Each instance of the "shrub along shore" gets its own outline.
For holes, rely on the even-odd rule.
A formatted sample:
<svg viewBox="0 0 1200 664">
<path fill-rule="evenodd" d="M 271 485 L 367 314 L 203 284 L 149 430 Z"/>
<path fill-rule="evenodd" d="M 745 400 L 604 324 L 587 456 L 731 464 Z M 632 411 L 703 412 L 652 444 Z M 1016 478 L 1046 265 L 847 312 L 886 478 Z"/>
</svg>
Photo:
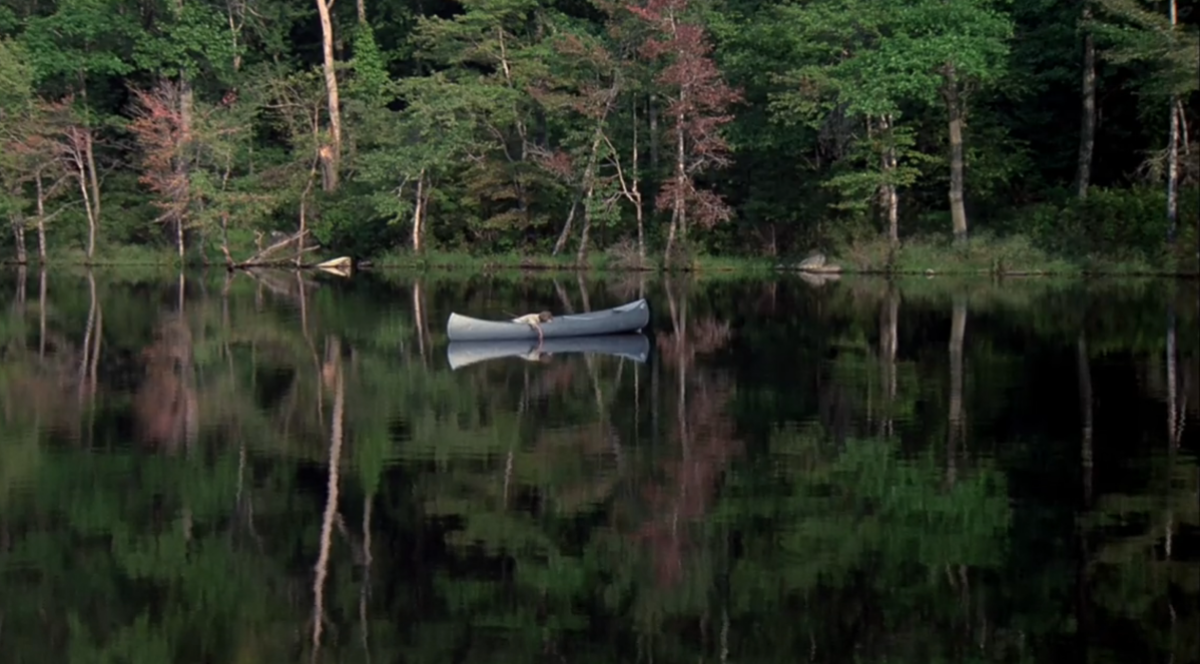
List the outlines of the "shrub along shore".
<svg viewBox="0 0 1200 664">
<path fill-rule="evenodd" d="M 1125 256 L 1099 254 L 1083 255 L 1060 255 L 1038 248 L 1025 236 L 999 237 L 979 234 L 959 244 L 945 236 L 928 236 L 904 241 L 894 248 L 884 239 L 857 241 L 820 253 L 826 258 L 821 269 L 804 270 L 800 264 L 817 251 L 789 256 L 726 256 L 680 250 L 667 262 L 661 254 L 649 254 L 643 259 L 625 243 L 606 250 L 592 252 L 581 261 L 574 255 L 508 252 L 490 254 L 429 249 L 418 254 L 407 250 L 386 252 L 374 257 L 353 258 L 354 269 L 406 269 L 480 272 L 508 270 L 627 272 L 661 272 L 731 273 L 766 276 L 782 271 L 807 271 L 827 274 L 1069 276 L 1102 275 L 1200 277 L 1194 239 L 1189 246 L 1181 238 L 1174 253 L 1165 252 L 1154 258 L 1140 252 Z M 181 259 L 170 247 L 124 246 L 101 246 L 90 262 L 80 250 L 49 252 L 46 263 L 49 269 L 66 266 L 128 267 L 143 266 L 179 267 Z M 225 268 L 225 258 L 215 249 L 202 254 L 196 252 L 186 255 L 185 266 Z M 321 261 L 337 257 L 323 250 L 309 255 L 301 267 L 311 268 Z M 296 268 L 294 261 L 287 260 L 254 267 Z M 36 269 L 39 262 L 32 260 L 25 267 Z M 4 262 L 11 267 L 18 265 L 12 261 Z"/>
</svg>

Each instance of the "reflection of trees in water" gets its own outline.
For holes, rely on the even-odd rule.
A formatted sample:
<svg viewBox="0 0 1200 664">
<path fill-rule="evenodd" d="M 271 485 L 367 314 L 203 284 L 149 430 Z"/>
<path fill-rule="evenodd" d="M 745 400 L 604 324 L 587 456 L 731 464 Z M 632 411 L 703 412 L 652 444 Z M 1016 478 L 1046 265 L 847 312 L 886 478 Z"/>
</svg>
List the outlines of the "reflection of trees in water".
<svg viewBox="0 0 1200 664">
<path fill-rule="evenodd" d="M 690 319 L 686 295 L 677 298 L 668 282 L 666 293 L 672 328 L 656 333 L 656 343 L 661 364 L 674 370 L 676 376 L 675 411 L 669 437 L 678 447 L 663 454 L 655 470 L 655 478 L 641 488 L 649 518 L 637 529 L 635 538 L 646 543 L 652 556 L 658 584 L 669 587 L 680 583 L 685 573 L 685 560 L 694 546 L 690 529 L 710 510 L 721 477 L 731 460 L 741 450 L 728 409 L 733 392 L 732 379 L 713 369 L 697 367 L 696 357 L 722 349 L 731 339 L 730 323 L 710 317 Z"/>
<path fill-rule="evenodd" d="M 734 457 L 741 452 L 741 443 L 736 439 L 732 420 L 726 412 L 733 392 L 729 379 L 702 374 L 688 386 L 688 402 L 678 421 L 673 424 L 670 438 L 679 448 L 663 455 L 655 470 L 655 479 L 642 485 L 642 494 L 648 519 L 636 530 L 635 538 L 646 543 L 652 556 L 658 582 L 663 586 L 674 586 L 684 577 L 688 553 L 696 546 L 691 529 L 711 510 L 721 477 Z"/>
<path fill-rule="evenodd" d="M 807 387 L 816 371 L 831 373 L 828 418 L 817 403 L 779 405 L 791 385 L 738 384 L 713 356 L 729 346 L 731 327 L 673 288 L 654 300 L 659 325 L 652 368 L 605 358 L 555 357 L 543 365 L 508 360 L 448 373 L 435 358 L 443 312 L 491 302 L 469 290 L 404 283 L 378 312 L 343 298 L 298 297 L 295 278 L 264 285 L 237 274 L 219 301 L 194 287 L 185 318 L 162 315 L 145 293 L 99 300 L 86 288 L 61 288 L 59 308 L 25 305 L 26 329 L 6 326 L 0 386 L 4 432 L 0 476 L 12 470 L 18 424 L 41 446 L 46 421 L 93 431 L 102 442 L 121 441 L 118 422 L 134 413 L 142 440 L 177 446 L 203 416 L 205 455 L 157 455 L 115 446 L 86 453 L 62 446 L 18 479 L 34 497 L 7 501 L 0 517 L 5 647 L 30 661 L 61 661 L 69 647 L 141 661 L 295 661 L 312 647 L 315 627 L 326 661 L 399 661 L 532 660 L 549 651 L 551 660 L 621 661 L 639 634 L 654 634 L 655 660 L 696 661 L 708 642 L 728 633 L 735 662 L 761 652 L 835 661 L 840 655 L 930 661 L 938 645 L 957 662 L 974 652 L 996 659 L 1038 652 L 1039 627 L 1058 639 L 1060 599 L 1071 595 L 1069 559 L 1054 559 L 1034 582 L 998 562 L 1023 543 L 1006 528 L 1005 465 L 989 466 L 985 390 L 975 381 L 1002 361 L 1018 365 L 1021 353 L 994 341 L 986 303 L 912 297 L 902 284 L 847 304 L 837 299 L 846 282 L 821 293 L 826 318 L 771 317 L 787 335 L 809 326 L 853 334 L 864 353 L 838 352 L 834 369 L 796 364 L 796 379 Z M 1152 350 L 1127 350 L 1141 341 L 1062 326 L 1037 332 L 1078 356 L 1084 421 L 1094 408 L 1095 428 L 1067 442 L 1086 467 L 1095 447 L 1095 521 L 1080 525 L 1089 548 L 1078 548 L 1094 629 L 1113 620 L 1169 652 L 1188 653 L 1196 573 L 1183 538 L 1196 528 L 1197 470 L 1186 444 L 1122 479 L 1125 495 L 1113 493 L 1111 477 L 1136 453 L 1105 448 L 1104 399 L 1114 379 L 1095 357 L 1117 350 L 1122 367 L 1144 367 L 1138 395 L 1169 394 L 1160 316 Z M 772 431 L 762 453 L 735 459 L 751 441 L 736 398 L 767 391 L 751 417 L 816 424 Z M 1195 411 L 1195 352 L 1179 329 L 1175 411 Z M 871 406 L 880 415 L 841 444 L 828 431 L 845 418 L 859 425 Z M 93 384 L 100 367 L 97 425 L 76 398 Z M 646 409 L 652 393 L 663 442 L 648 445 Z M 139 357 L 131 401 L 125 398 L 123 356 Z M 529 286 L 486 295 L 503 303 L 532 301 Z M 927 426 L 891 437 L 893 419 L 924 417 Z M 754 285 L 736 297 L 771 311 L 765 291 Z M 1148 440 L 1165 441 L 1165 423 L 1156 409 Z M 1064 537 L 1059 524 L 1038 524 L 1038 538 Z M 970 440 L 947 426 L 971 413 Z M 1005 442 L 1012 448 L 1054 447 L 1051 441 Z M 935 343 L 912 332 L 929 319 Z M 77 615 L 85 636 L 74 636 L 67 617 Z M 254 288 L 269 296 L 256 313 Z M 910 415 L 920 399 L 929 414 Z M 195 525 L 184 536 L 181 513 Z M 43 327 L 38 309 L 53 311 Z"/>
<path fill-rule="evenodd" d="M 0 383 L 0 394 L 6 421 L 31 419 L 43 428 L 67 432 L 76 440 L 85 439 L 88 432 L 83 417 L 88 411 L 99 390 L 99 358 L 102 346 L 103 313 L 95 279 L 90 270 L 86 276 L 88 299 L 86 323 L 75 330 L 61 331 L 46 322 L 54 306 L 48 295 L 46 270 L 40 270 L 37 301 L 34 307 L 37 313 L 37 350 L 29 347 L 27 329 L 30 306 L 26 299 L 26 273 L 21 269 L 11 319 L 17 333 L 0 342 L 0 355 L 4 361 L 3 379 Z"/>
<path fill-rule="evenodd" d="M 178 450 L 181 442 L 193 440 L 198 430 L 199 419 L 197 394 L 195 384 L 192 335 L 185 318 L 180 315 L 168 315 L 159 324 L 152 344 L 142 351 L 141 356 L 144 366 L 144 372 L 141 384 L 134 396 L 134 414 L 140 440 L 144 443 L 163 447 L 170 452 Z"/>
</svg>

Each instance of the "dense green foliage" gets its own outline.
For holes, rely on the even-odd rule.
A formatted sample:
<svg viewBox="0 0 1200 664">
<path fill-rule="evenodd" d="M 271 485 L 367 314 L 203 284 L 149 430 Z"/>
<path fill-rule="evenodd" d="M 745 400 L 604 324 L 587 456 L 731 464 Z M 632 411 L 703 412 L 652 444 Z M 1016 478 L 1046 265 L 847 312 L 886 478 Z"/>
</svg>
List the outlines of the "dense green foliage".
<svg viewBox="0 0 1200 664">
<path fill-rule="evenodd" d="M 426 0 L 331 2 L 326 28 L 316 0 L 0 0 L 0 211 L 11 229 L 0 240 L 4 259 L 26 260 L 36 244 L 52 255 L 102 257 L 127 244 L 177 248 L 181 255 L 242 261 L 273 231 L 305 231 L 329 253 L 365 258 L 416 249 L 541 255 L 604 249 L 627 265 L 661 253 L 677 235 L 684 254 L 756 255 L 831 250 L 841 256 L 868 251 L 894 227 L 897 240 L 914 243 L 950 235 L 952 217 L 973 235 L 1012 238 L 1054 257 L 1106 257 L 1194 271 L 1200 213 L 1197 79 L 1199 4 L 1194 0 L 1084 0 L 1073 4 L 1043 0 L 646 0 Z M 1172 108 L 1178 108 L 1178 238 L 1167 246 L 1168 138 Z M 1088 70 L 1094 72 L 1094 123 L 1081 122 Z"/>
<path fill-rule="evenodd" d="M 680 279 L 415 278 L 397 273 L 348 281 L 260 271 L 187 275 L 60 271 L 0 274 L 0 625 L 6 662 L 624 662 L 912 662 L 1191 661 L 1200 648 L 1196 429 L 1200 382 L 1196 294 L 1154 284 L 845 280 L 839 284 Z M 642 289 L 655 305 L 649 361 L 567 354 L 534 363 L 511 357 L 449 370 L 441 324 L 450 309 L 492 312 L 609 305 Z"/>
</svg>

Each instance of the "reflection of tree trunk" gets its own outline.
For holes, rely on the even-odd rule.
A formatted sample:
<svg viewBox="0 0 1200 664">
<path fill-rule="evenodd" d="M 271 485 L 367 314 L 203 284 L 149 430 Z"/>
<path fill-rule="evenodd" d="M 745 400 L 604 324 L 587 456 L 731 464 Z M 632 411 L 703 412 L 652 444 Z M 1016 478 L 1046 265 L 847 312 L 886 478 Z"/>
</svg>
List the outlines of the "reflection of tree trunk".
<svg viewBox="0 0 1200 664">
<path fill-rule="evenodd" d="M 11 223 L 11 227 L 13 231 L 16 253 L 16 259 L 18 264 L 24 265 L 27 261 L 27 252 L 25 240 L 25 230 L 24 226 L 25 222 L 23 218 L 14 218 Z"/>
<path fill-rule="evenodd" d="M 15 302 L 14 303 L 19 317 L 23 321 L 26 301 L 27 268 L 23 265 L 19 265 L 18 271 Z"/>
<path fill-rule="evenodd" d="M 317 660 L 324 621 L 323 602 L 325 580 L 327 575 L 333 524 L 338 507 L 340 454 L 343 441 L 344 393 L 344 379 L 341 367 L 340 345 L 335 337 L 331 343 L 332 351 L 326 361 L 330 363 L 328 367 L 328 374 L 331 379 L 334 399 L 329 449 L 328 464 L 327 499 L 322 521 L 318 559 L 315 566 L 313 622 L 312 631 L 312 662 Z"/>
<path fill-rule="evenodd" d="M 728 663 L 729 647 L 729 632 L 730 624 L 727 607 L 722 609 L 722 624 L 720 634 L 720 644 L 719 663 L 724 664 Z"/>
<path fill-rule="evenodd" d="M 46 322 L 47 272 L 44 264 L 39 271 L 39 359 L 44 359 L 46 347 Z"/>
<path fill-rule="evenodd" d="M 177 311 L 182 321 L 184 315 L 186 299 L 186 277 L 181 269 L 177 279 Z"/>
<path fill-rule="evenodd" d="M 1077 341 L 1077 368 L 1082 427 L 1081 438 L 1081 456 L 1082 512 L 1091 509 L 1093 480 L 1093 395 L 1086 336 L 1081 332 Z M 1079 524 L 1075 534 L 1079 551 L 1076 557 L 1076 622 L 1078 626 L 1079 646 L 1084 653 L 1091 643 L 1091 606 L 1088 568 L 1090 564 L 1090 553 L 1088 549 L 1087 534 L 1083 526 Z"/>
<path fill-rule="evenodd" d="M 371 519 L 374 494 L 369 494 L 364 499 L 363 522 L 362 526 L 363 536 L 363 578 L 360 593 L 359 614 L 361 629 L 361 641 L 367 664 L 371 661 L 369 642 L 368 601 L 370 596 L 372 563 L 371 526 Z"/>
<path fill-rule="evenodd" d="M 1078 338 L 1077 345 L 1077 362 L 1078 380 L 1082 427 L 1081 442 L 1081 470 L 1084 505 L 1083 509 L 1090 509 L 1092 492 L 1093 468 L 1093 406 L 1092 387 L 1086 337 L 1081 333 Z"/>
<path fill-rule="evenodd" d="M 582 271 L 580 271 L 576 273 L 577 275 L 577 283 L 580 293 L 581 303 L 584 312 L 591 312 L 590 300 L 586 283 Z"/>
<path fill-rule="evenodd" d="M 1173 302 L 1168 302 L 1168 319 L 1166 337 L 1167 396 L 1168 418 L 1168 439 L 1173 449 L 1178 446 L 1179 440 L 1176 435 L 1177 429 L 1177 419 L 1179 415 L 1178 407 L 1176 333 L 1176 316 Z"/>
<path fill-rule="evenodd" d="M 883 366 L 881 372 L 884 396 L 884 411 L 881 423 L 881 435 L 887 437 L 893 436 L 894 430 L 893 412 L 897 389 L 896 358 L 898 347 L 898 314 L 900 302 L 899 293 L 894 284 L 889 282 L 883 303 L 880 318 L 880 358 Z"/>
<path fill-rule="evenodd" d="M 307 304 L 307 291 L 301 274 L 298 270 L 295 274 L 295 278 L 297 286 L 298 300 L 302 335 L 308 342 L 311 347 L 312 344 L 309 326 Z M 313 352 L 315 356 L 315 349 Z"/>
<path fill-rule="evenodd" d="M 425 326 L 423 300 L 420 282 L 414 279 L 411 294 L 419 353 L 421 357 L 422 363 L 427 363 L 426 353 Z"/>
<path fill-rule="evenodd" d="M 95 303 L 96 314 L 93 335 L 93 347 L 90 354 L 89 379 L 90 391 L 93 399 L 96 393 L 98 381 L 98 360 L 101 350 L 101 345 L 103 334 L 103 309 L 96 295 L 96 289 L 94 277 L 89 270 L 89 277 L 91 297 Z"/>
<path fill-rule="evenodd" d="M 77 386 L 78 402 L 81 408 L 84 401 L 85 387 L 88 382 L 88 374 L 90 366 L 90 356 L 96 324 L 97 310 L 97 303 L 94 277 L 92 272 L 89 268 L 87 275 L 89 285 L 90 301 L 79 369 Z"/>
<path fill-rule="evenodd" d="M 954 297 L 949 347 L 950 371 L 949 428 L 947 446 L 947 482 L 952 486 L 956 480 L 958 448 L 963 426 L 963 350 L 967 312 L 967 301 L 962 295 Z"/>
<path fill-rule="evenodd" d="M 679 355 L 677 381 L 677 405 L 676 412 L 678 428 L 682 447 L 682 455 L 685 463 L 690 455 L 690 440 L 687 413 L 687 372 L 690 355 L 687 348 L 687 298 L 685 293 L 679 300 L 678 306 L 668 281 L 666 290 L 670 309 L 674 334 L 678 344 Z"/>
<path fill-rule="evenodd" d="M 556 293 L 561 303 L 564 308 L 564 312 L 568 314 L 574 313 L 573 306 L 565 289 L 557 279 L 553 280 Z"/>
<path fill-rule="evenodd" d="M 88 315 L 78 375 L 77 393 L 78 403 L 81 410 L 86 399 L 94 399 L 97 387 L 98 356 L 101 348 L 102 324 L 102 312 L 97 295 L 96 284 L 93 272 L 89 268 L 87 275 L 90 299 Z M 90 410 L 87 428 L 87 443 L 90 448 L 94 427 L 94 410 Z M 81 436 L 78 440 L 84 440 Z"/>
<path fill-rule="evenodd" d="M 233 272 L 227 270 L 225 274 L 222 291 L 222 329 L 226 334 L 226 339 L 228 339 L 228 334 L 232 331 L 229 304 L 229 299 L 233 278 Z M 228 348 L 228 342 L 226 344 Z"/>
</svg>

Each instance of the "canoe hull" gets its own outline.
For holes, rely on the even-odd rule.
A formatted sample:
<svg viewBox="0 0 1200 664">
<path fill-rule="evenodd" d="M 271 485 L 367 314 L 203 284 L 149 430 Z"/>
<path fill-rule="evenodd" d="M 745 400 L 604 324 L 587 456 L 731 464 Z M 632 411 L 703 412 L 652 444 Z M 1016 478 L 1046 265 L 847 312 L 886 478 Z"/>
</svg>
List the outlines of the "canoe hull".
<svg viewBox="0 0 1200 664">
<path fill-rule="evenodd" d="M 583 313 L 563 315 L 541 324 L 544 339 L 557 339 L 575 337 L 608 335 L 639 331 L 650 322 L 650 308 L 644 298 L 615 308 Z M 450 341 L 506 341 L 537 340 L 537 332 L 530 324 L 479 319 L 451 312 L 447 325 L 447 336 Z"/>
<path fill-rule="evenodd" d="M 603 355 L 625 358 L 643 364 L 651 351 L 649 341 L 643 334 L 616 334 L 611 335 L 584 337 L 568 337 L 545 340 L 540 346 L 537 340 L 467 341 L 451 342 L 447 348 L 447 359 L 451 369 L 457 369 L 477 363 L 504 358 L 533 359 L 534 354 L 557 355 L 576 353 Z"/>
</svg>

